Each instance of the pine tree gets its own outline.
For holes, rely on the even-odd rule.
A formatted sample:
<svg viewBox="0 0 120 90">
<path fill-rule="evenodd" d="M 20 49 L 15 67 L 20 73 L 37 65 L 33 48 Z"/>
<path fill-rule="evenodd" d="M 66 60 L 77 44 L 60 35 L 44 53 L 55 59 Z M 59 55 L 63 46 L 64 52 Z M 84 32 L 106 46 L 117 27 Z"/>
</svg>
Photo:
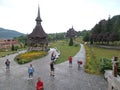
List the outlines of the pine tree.
<svg viewBox="0 0 120 90">
<path fill-rule="evenodd" d="M 87 32 L 83 38 L 83 41 L 88 42 L 89 42 L 89 33 Z"/>
<path fill-rule="evenodd" d="M 74 39 L 70 38 L 69 46 L 73 46 L 73 40 Z"/>
</svg>

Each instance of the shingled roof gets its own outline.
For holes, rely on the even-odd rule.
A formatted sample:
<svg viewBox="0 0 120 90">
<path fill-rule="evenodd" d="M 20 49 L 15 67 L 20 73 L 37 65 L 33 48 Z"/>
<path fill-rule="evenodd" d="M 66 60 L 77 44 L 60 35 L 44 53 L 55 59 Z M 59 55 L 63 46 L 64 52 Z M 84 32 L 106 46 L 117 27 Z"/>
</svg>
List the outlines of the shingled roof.
<svg viewBox="0 0 120 90">
<path fill-rule="evenodd" d="M 66 37 L 68 37 L 68 38 L 77 36 L 78 32 L 77 34 L 77 30 L 76 32 L 73 27 L 71 28 L 67 31 Z"/>
<path fill-rule="evenodd" d="M 42 21 L 40 17 L 40 10 L 38 6 L 38 15 L 36 19 L 36 24 L 35 28 L 34 28 L 32 33 L 28 35 L 28 38 L 35 38 L 33 37 L 43 38 L 47 37 L 47 35 L 44 31 L 41 24 Z"/>
<path fill-rule="evenodd" d="M 44 31 L 41 25 L 42 24 L 37 24 L 33 30 L 33 32 L 27 36 L 30 37 L 37 37 L 42 38 L 47 37 L 47 35 Z"/>
</svg>

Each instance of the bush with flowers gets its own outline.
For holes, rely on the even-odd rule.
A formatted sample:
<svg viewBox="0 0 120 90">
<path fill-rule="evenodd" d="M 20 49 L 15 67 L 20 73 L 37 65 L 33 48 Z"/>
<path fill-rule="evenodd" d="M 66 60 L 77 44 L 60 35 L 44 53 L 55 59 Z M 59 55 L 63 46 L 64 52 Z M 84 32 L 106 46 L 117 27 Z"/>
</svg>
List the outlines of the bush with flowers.
<svg viewBox="0 0 120 90">
<path fill-rule="evenodd" d="M 16 61 L 20 64 L 24 64 L 36 59 L 40 58 L 48 54 L 46 53 L 48 52 L 42 51 L 39 52 L 35 51 L 37 52 L 33 51 L 31 52 L 27 52 L 20 54 L 19 55 L 15 57 L 15 61 Z"/>
</svg>

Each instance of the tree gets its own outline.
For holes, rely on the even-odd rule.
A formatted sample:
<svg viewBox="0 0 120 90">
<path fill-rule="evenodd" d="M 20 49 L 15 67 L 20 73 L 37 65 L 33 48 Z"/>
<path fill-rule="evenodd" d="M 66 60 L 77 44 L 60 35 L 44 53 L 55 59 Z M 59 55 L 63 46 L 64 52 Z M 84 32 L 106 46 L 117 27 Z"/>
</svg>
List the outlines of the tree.
<svg viewBox="0 0 120 90">
<path fill-rule="evenodd" d="M 90 41 L 92 45 L 94 42 L 99 42 L 99 45 L 101 41 L 103 45 L 104 43 L 108 45 L 110 41 L 114 42 L 115 41 L 119 41 L 120 39 L 120 15 L 116 15 L 118 16 L 114 16 L 111 20 L 110 15 L 108 19 L 109 20 L 101 20 L 99 23 L 94 26 L 90 32 L 91 32 L 90 37 Z"/>
<path fill-rule="evenodd" d="M 112 24 L 110 16 L 109 16 L 108 20 L 106 24 L 106 32 L 111 32 L 112 30 Z"/>
<path fill-rule="evenodd" d="M 109 41 L 114 42 L 114 41 L 118 41 L 119 40 L 118 35 L 116 32 L 112 32 L 109 36 Z"/>
<path fill-rule="evenodd" d="M 18 40 L 20 44 L 24 45 L 26 48 L 27 44 L 27 35 L 21 35 L 23 36 L 15 37 L 14 39 Z M 21 48 L 22 48 L 22 47 L 21 46 Z"/>
<path fill-rule="evenodd" d="M 103 35 L 103 41 L 108 43 L 106 44 L 108 45 L 110 40 L 109 39 L 110 32 L 105 32 Z"/>
<path fill-rule="evenodd" d="M 88 42 L 89 40 L 89 33 L 87 32 L 83 38 L 83 41 Z"/>
<path fill-rule="evenodd" d="M 70 38 L 69 46 L 73 46 L 73 40 L 74 39 Z"/>
<path fill-rule="evenodd" d="M 97 40 L 99 43 L 99 45 L 101 41 L 103 45 L 103 37 L 104 33 L 102 32 L 97 35 Z"/>
<path fill-rule="evenodd" d="M 12 44 L 11 50 L 14 51 L 15 49 L 14 45 Z"/>
</svg>

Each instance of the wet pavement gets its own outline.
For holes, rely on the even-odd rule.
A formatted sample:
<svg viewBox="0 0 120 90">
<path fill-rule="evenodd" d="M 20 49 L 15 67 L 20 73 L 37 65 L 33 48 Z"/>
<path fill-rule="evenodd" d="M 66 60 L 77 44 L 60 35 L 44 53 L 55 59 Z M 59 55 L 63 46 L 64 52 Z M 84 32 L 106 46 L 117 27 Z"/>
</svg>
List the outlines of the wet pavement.
<svg viewBox="0 0 120 90">
<path fill-rule="evenodd" d="M 107 90 L 107 83 L 102 76 L 94 75 L 85 73 L 84 71 L 85 55 L 86 57 L 84 47 L 85 46 L 81 45 L 81 49 L 80 50 L 73 58 L 73 62 L 72 67 L 69 67 L 69 64 L 67 60 L 66 62 L 56 65 L 55 66 L 55 77 L 51 77 L 50 74 L 50 66 L 49 68 L 50 60 L 50 54 L 47 56 L 43 58 L 36 60 L 33 61 L 29 63 L 23 65 L 19 65 L 13 60 L 14 58 L 18 53 L 6 56 L 7 57 L 0 58 L 0 90 L 35 90 L 35 84 L 37 80 L 38 77 L 40 76 L 44 83 L 44 90 Z M 28 68 L 30 64 L 33 64 L 33 66 L 35 70 L 33 79 L 28 79 Z M 11 64 L 10 71 L 6 71 L 6 68 L 4 62 L 7 60 L 5 59 L 9 59 L 11 62 Z M 79 70 L 78 68 L 77 61 L 79 60 L 82 60 L 83 62 L 83 64 Z"/>
</svg>

